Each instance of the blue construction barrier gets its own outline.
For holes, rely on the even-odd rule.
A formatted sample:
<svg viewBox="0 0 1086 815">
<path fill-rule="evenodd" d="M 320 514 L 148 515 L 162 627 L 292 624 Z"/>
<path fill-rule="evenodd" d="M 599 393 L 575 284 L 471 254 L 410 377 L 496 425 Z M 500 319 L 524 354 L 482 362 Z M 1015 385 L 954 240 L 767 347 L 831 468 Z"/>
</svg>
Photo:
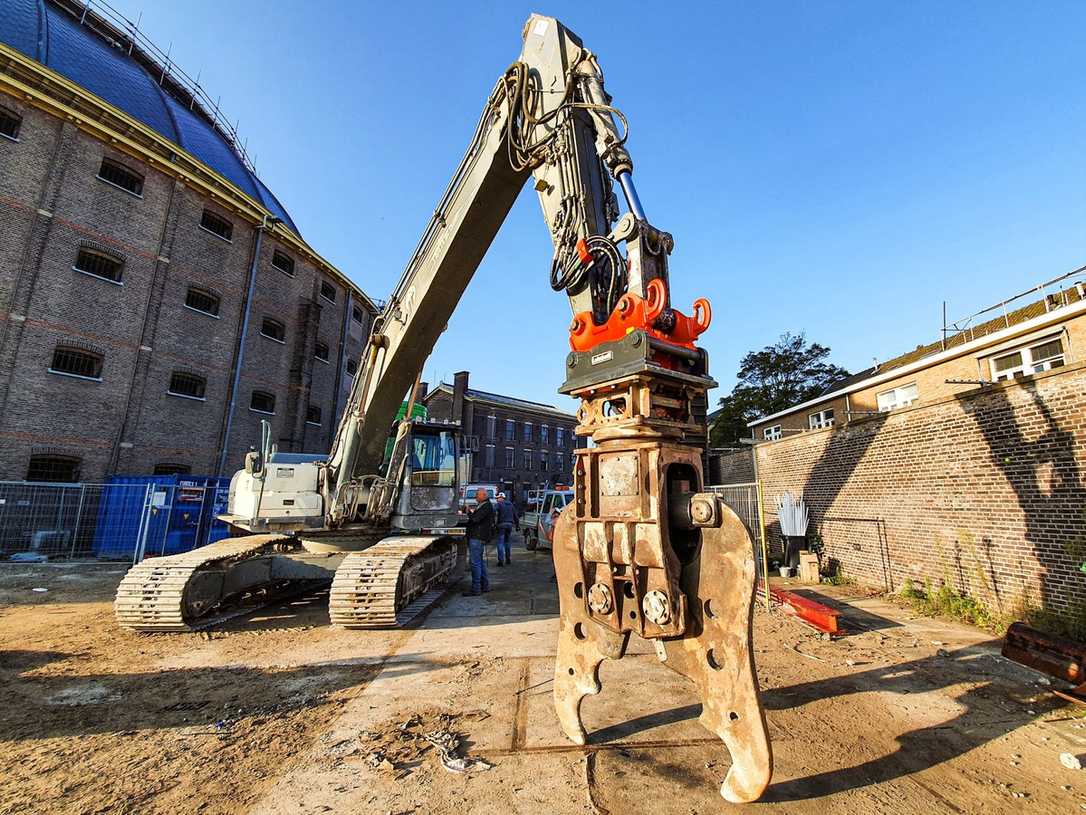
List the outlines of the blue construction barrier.
<svg viewBox="0 0 1086 815">
<path fill-rule="evenodd" d="M 114 476 L 104 485 L 99 503 L 94 545 L 94 556 L 105 559 L 133 560 L 142 539 L 144 557 L 151 557 L 184 552 L 229 536 L 229 528 L 216 517 L 226 511 L 229 479 L 221 477 L 178 475 L 162 476 Z"/>
</svg>

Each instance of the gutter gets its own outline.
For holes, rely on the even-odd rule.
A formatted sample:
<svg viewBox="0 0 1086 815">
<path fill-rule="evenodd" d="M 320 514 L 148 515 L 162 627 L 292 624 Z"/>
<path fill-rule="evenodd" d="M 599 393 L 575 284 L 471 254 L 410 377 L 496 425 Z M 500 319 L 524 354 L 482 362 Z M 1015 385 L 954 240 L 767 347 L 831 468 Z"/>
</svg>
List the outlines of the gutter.
<svg viewBox="0 0 1086 815">
<path fill-rule="evenodd" d="M 900 367 L 876 375 L 770 415 L 760 417 L 746 424 L 749 429 L 758 425 L 860 390 L 905 376 L 948 360 L 967 355 L 972 352 L 1055 323 L 1059 323 L 1086 312 L 1086 300 L 1080 300 L 1075 303 L 1054 310 L 948 350 L 937 353 Z"/>
</svg>

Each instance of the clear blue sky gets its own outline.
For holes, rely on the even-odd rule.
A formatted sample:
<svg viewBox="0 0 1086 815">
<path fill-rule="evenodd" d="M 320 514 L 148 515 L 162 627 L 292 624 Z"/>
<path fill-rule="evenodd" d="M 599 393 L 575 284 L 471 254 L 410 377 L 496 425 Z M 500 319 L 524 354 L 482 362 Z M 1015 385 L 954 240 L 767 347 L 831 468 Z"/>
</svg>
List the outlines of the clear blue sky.
<svg viewBox="0 0 1086 815">
<path fill-rule="evenodd" d="M 1081 48 L 1086 29 L 1086 3 L 835 3 L 624 4 L 619 11 L 588 3 L 401 3 L 111 0 L 133 19 L 142 10 L 142 30 L 201 81 L 240 125 L 263 179 L 278 194 L 309 242 L 377 299 L 387 296 L 461 155 L 492 83 L 519 52 L 521 25 L 533 9 L 562 18 L 600 58 L 609 90 L 630 119 L 636 182 L 651 222 L 676 236 L 672 259 L 673 297 L 681 308 L 703 294 L 713 301 L 715 322 L 703 339 L 722 393 L 731 388 L 740 357 L 796 330 L 833 348 L 832 360 L 854 371 L 938 337 L 943 299 L 952 317 L 964 315 L 1086 262 L 1086 169 Z M 555 391 L 562 378 L 569 308 L 546 284 L 551 247 L 533 191 L 525 189 L 425 368 L 428 380 L 467 367 L 474 386 L 569 407 Z"/>
</svg>

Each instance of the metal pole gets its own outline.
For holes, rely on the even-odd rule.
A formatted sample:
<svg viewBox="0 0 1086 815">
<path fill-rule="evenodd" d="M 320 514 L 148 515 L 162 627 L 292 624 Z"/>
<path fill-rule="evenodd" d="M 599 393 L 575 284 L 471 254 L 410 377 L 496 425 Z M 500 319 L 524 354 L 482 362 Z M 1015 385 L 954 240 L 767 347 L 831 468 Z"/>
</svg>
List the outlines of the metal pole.
<svg viewBox="0 0 1086 815">
<path fill-rule="evenodd" d="M 145 492 L 141 515 L 141 520 L 136 543 L 133 554 L 133 565 L 142 562 L 149 526 L 149 519 L 151 508 L 151 497 L 154 485 L 150 482 L 145 488 Z"/>
<path fill-rule="evenodd" d="M 763 505 L 763 496 L 762 483 L 759 479 L 756 483 L 756 489 L 758 505 L 758 511 L 762 556 L 765 602 L 766 612 L 771 611 L 771 607 L 769 591 L 769 582 L 768 553 L 766 539 Z"/>
<path fill-rule="evenodd" d="M 244 308 L 230 393 L 230 399 L 227 410 L 221 450 L 216 469 L 215 476 L 221 476 L 226 464 L 238 392 L 244 359 L 248 329 L 264 231 L 274 226 L 280 220 L 266 215 L 263 221 L 257 228 L 252 262 L 250 267 Z"/>
<path fill-rule="evenodd" d="M 72 545 L 69 556 L 69 560 L 74 559 L 74 554 L 77 543 L 85 496 L 86 484 L 82 484 L 75 525 L 72 537 Z"/>
</svg>

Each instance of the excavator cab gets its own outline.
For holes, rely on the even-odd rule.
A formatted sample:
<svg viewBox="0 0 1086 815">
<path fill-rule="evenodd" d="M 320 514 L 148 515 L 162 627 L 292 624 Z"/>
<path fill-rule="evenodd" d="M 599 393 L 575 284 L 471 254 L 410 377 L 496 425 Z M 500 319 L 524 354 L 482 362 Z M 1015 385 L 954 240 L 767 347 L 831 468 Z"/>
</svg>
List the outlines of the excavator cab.
<svg viewBox="0 0 1086 815">
<path fill-rule="evenodd" d="M 407 438 L 402 481 L 391 519 L 392 526 L 405 532 L 442 531 L 456 527 L 459 486 L 459 424 L 414 419 L 410 424 Z"/>
</svg>

